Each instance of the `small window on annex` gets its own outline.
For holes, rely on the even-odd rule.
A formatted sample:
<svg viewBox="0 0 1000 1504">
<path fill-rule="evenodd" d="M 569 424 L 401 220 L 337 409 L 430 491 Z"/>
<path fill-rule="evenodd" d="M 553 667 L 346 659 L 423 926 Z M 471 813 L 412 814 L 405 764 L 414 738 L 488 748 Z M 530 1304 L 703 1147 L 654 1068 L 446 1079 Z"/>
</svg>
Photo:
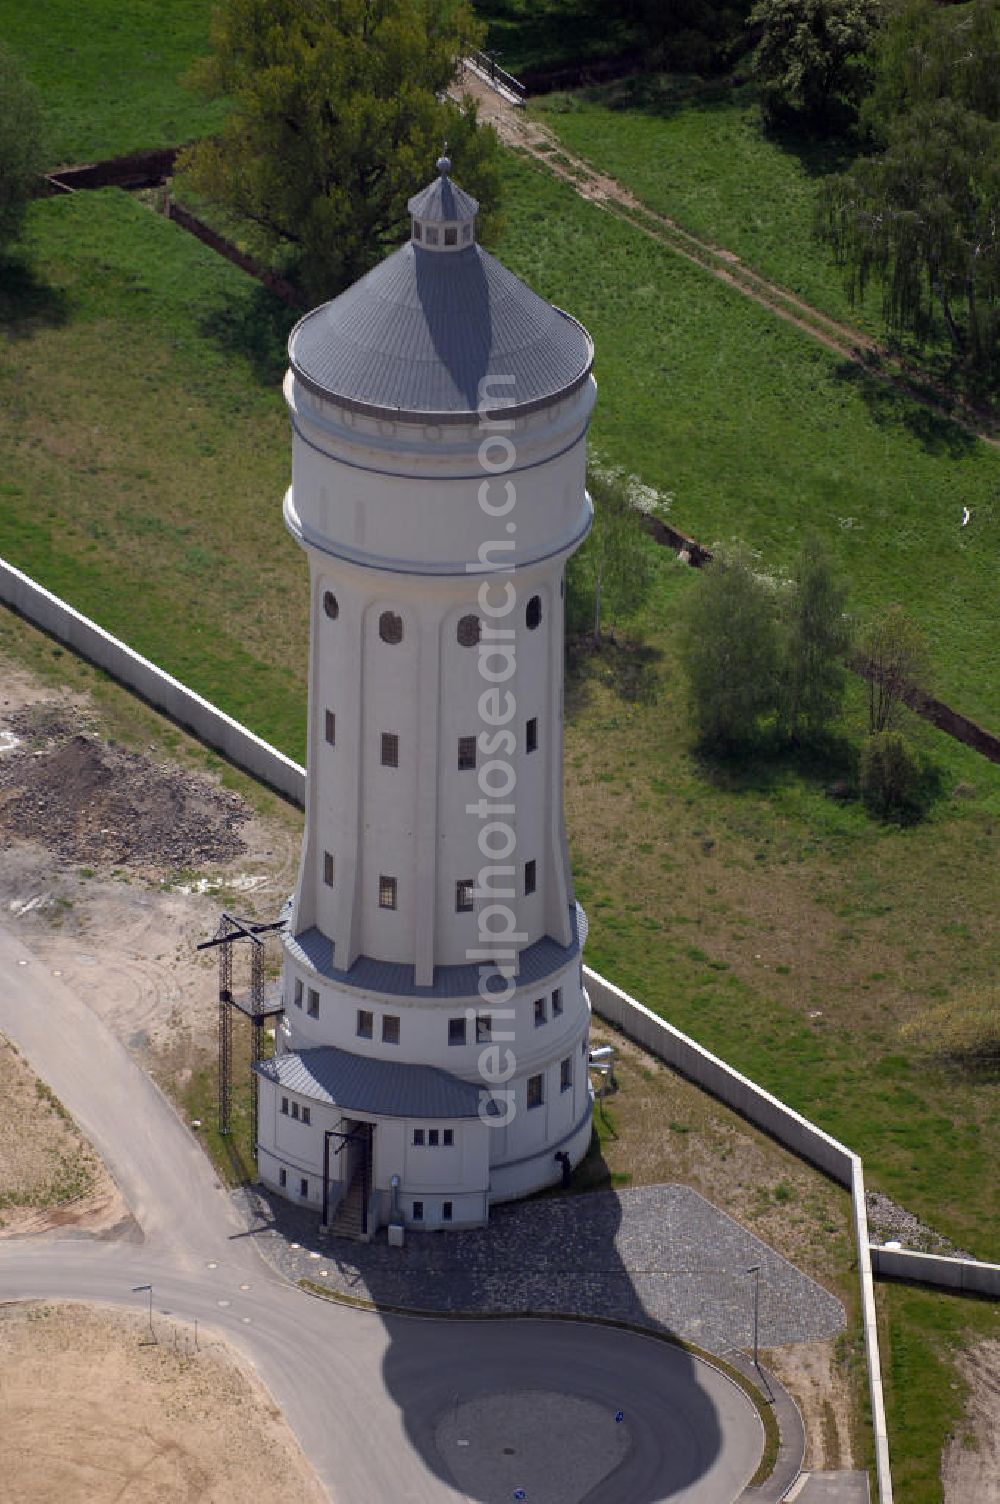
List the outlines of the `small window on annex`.
<svg viewBox="0 0 1000 1504">
<path fill-rule="evenodd" d="M 476 615 L 470 614 L 459 618 L 456 629 L 456 635 L 459 645 L 466 647 L 472 647 L 477 646 L 480 640 L 481 628 L 480 618 Z"/>
<path fill-rule="evenodd" d="M 459 880 L 456 884 L 456 912 L 473 912 L 474 904 L 473 895 L 474 889 L 474 879 Z"/>
<path fill-rule="evenodd" d="M 279 1185 L 282 1189 L 287 1187 L 287 1170 L 283 1167 L 279 1169 Z"/>
<path fill-rule="evenodd" d="M 395 1015 L 383 1015 L 382 1022 L 382 1042 L 387 1044 L 398 1045 L 400 1038 L 400 1017 Z"/>
<path fill-rule="evenodd" d="M 281 1108 L 280 1108 L 282 1115 L 289 1115 L 289 1100 L 287 1096 L 282 1096 L 281 1101 Z"/>
<path fill-rule="evenodd" d="M 307 1178 L 303 1177 L 300 1181 L 300 1196 L 307 1199 L 309 1192 L 309 1183 Z"/>
<path fill-rule="evenodd" d="M 399 768 L 399 739 L 398 734 L 382 732 L 381 737 L 381 762 L 384 767 Z"/>
<path fill-rule="evenodd" d="M 397 880 L 395 876 L 381 875 L 379 879 L 379 906 L 384 909 L 396 910 L 397 906 Z"/>
<path fill-rule="evenodd" d="M 428 1145 L 432 1147 L 438 1146 L 439 1142 L 439 1130 L 436 1128 L 432 1128 L 428 1130 Z"/>
<path fill-rule="evenodd" d="M 425 1137 L 424 1130 L 420 1128 L 413 1130 L 413 1142 L 414 1146 L 424 1146 Z"/>
<path fill-rule="evenodd" d="M 424 1204 L 422 1200 L 415 1200 L 412 1204 L 412 1217 L 414 1221 L 422 1221 L 424 1216 Z"/>
<path fill-rule="evenodd" d="M 399 644 L 403 639 L 403 622 L 401 616 L 391 611 L 383 611 L 379 619 L 379 635 L 382 641 L 391 645 Z"/>
<path fill-rule="evenodd" d="M 300 1116 L 299 1104 L 294 1101 L 291 1104 L 291 1116 L 293 1120 L 298 1120 Z"/>
<path fill-rule="evenodd" d="M 466 1044 L 466 1020 L 463 1016 L 450 1018 L 448 1022 L 448 1045 L 460 1046 Z"/>
<path fill-rule="evenodd" d="M 301 1119 L 304 1125 L 310 1125 L 311 1121 L 311 1110 L 309 1106 L 302 1106 Z"/>
<path fill-rule="evenodd" d="M 294 982 L 293 1002 L 295 1006 L 301 1008 L 303 1000 L 303 982 L 301 978 L 296 978 Z"/>
<path fill-rule="evenodd" d="M 473 736 L 462 736 L 458 738 L 458 770 L 464 770 L 475 769 L 477 764 L 477 738 Z"/>
<path fill-rule="evenodd" d="M 442 1129 L 442 1140 L 443 1146 L 448 1147 L 453 1146 L 454 1140 L 454 1129 Z"/>
<path fill-rule="evenodd" d="M 373 1014 L 371 1010 L 359 1009 L 357 1013 L 357 1022 L 356 1033 L 359 1038 L 371 1039 L 373 1034 Z"/>
<path fill-rule="evenodd" d="M 317 990 L 309 989 L 308 994 L 308 1006 L 307 1008 L 308 1016 L 315 1018 L 319 1018 L 319 994 Z"/>
<path fill-rule="evenodd" d="M 447 1200 L 442 1203 L 442 1219 L 445 1221 L 451 1221 L 453 1216 L 453 1204 L 451 1200 Z"/>
</svg>

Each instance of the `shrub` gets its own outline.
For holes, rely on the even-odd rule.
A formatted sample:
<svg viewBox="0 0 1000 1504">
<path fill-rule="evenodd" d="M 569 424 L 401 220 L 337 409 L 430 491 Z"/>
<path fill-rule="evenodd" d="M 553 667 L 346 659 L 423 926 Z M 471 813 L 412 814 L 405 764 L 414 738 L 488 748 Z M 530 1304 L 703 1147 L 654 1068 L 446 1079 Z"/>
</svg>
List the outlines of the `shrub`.
<svg viewBox="0 0 1000 1504">
<path fill-rule="evenodd" d="M 861 750 L 860 785 L 865 804 L 876 813 L 884 817 L 904 814 L 917 808 L 920 774 L 917 759 L 903 735 L 897 731 L 887 730 L 872 735 Z"/>
</svg>

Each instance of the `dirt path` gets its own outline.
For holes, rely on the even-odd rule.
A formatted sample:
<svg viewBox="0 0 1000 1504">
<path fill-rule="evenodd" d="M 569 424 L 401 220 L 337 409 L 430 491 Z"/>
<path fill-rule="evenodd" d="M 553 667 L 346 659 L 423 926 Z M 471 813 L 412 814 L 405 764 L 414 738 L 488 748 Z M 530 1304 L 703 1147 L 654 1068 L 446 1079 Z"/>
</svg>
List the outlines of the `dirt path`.
<svg viewBox="0 0 1000 1504">
<path fill-rule="evenodd" d="M 961 1374 L 970 1386 L 962 1423 L 943 1454 L 942 1475 L 945 1504 L 1000 1504 L 1000 1340 L 985 1340 L 972 1347 L 963 1354 L 958 1363 Z"/>
<path fill-rule="evenodd" d="M 825 314 L 745 264 L 731 251 L 698 238 L 673 220 L 648 207 L 618 181 L 567 149 L 553 132 L 521 108 L 513 107 L 468 67 L 453 91 L 456 97 L 469 93 L 477 102 L 480 121 L 493 125 L 504 144 L 529 156 L 571 187 L 583 198 L 604 208 L 797 328 L 828 349 L 865 370 L 868 375 L 894 387 L 931 410 L 946 417 L 982 441 L 1000 448 L 1000 436 L 994 427 L 985 427 L 983 415 L 962 404 L 955 410 L 956 398 L 941 387 L 936 397 L 927 390 L 932 385 L 922 377 L 919 384 L 908 376 L 901 362 L 864 333 Z"/>
</svg>

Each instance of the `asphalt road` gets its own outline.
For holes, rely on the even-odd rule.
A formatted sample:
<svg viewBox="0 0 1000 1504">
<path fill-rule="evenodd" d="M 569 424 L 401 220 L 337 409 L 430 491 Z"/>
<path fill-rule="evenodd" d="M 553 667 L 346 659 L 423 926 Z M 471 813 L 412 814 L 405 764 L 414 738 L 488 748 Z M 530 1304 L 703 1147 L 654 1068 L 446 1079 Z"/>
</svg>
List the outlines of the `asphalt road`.
<svg viewBox="0 0 1000 1504">
<path fill-rule="evenodd" d="M 717 1371 L 656 1340 L 601 1327 L 548 1321 L 460 1322 L 377 1315 L 313 1298 L 283 1281 L 261 1260 L 203 1152 L 160 1093 L 93 1013 L 9 932 L 0 927 L 0 1027 L 65 1104 L 104 1158 L 144 1233 L 141 1242 L 66 1236 L 0 1241 L 0 1300 L 47 1298 L 111 1302 L 141 1308 L 148 1297 L 131 1293 L 136 1284 L 153 1283 L 153 1309 L 214 1328 L 249 1355 L 337 1504 L 458 1504 L 499 1504 L 512 1496 L 507 1448 L 518 1446 L 502 1396 L 528 1392 L 569 1395 L 621 1415 L 630 1445 L 621 1464 L 586 1496 L 587 1504 L 730 1504 L 739 1497 L 761 1454 L 760 1420 L 742 1392 Z M 474 1399 L 493 1396 L 486 1419 L 461 1460 L 465 1492 L 458 1490 L 443 1447 L 441 1417 Z M 526 1504 L 554 1504 L 559 1458 L 528 1450 L 524 1454 Z"/>
</svg>

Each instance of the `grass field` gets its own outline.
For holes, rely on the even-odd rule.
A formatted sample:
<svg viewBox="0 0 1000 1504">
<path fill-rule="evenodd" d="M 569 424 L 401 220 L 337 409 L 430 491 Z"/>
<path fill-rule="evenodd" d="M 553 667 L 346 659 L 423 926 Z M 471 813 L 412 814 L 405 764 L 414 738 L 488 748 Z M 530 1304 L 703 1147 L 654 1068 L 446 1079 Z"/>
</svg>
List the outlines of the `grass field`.
<svg viewBox="0 0 1000 1504">
<path fill-rule="evenodd" d="M 818 244 L 811 233 L 816 196 L 824 177 L 849 165 L 853 147 L 842 139 L 811 140 L 798 135 L 768 136 L 761 129 L 755 86 L 651 73 L 578 93 L 539 97 L 531 107 L 570 149 L 614 176 L 650 206 L 711 243 L 728 248 L 747 263 L 827 313 L 874 334 L 882 333 L 879 292 L 871 289 L 863 305 L 851 305 L 845 293 L 843 278 L 828 249 Z"/>
<path fill-rule="evenodd" d="M 954 1435 L 963 1447 L 977 1452 L 988 1438 L 967 1429 L 962 1422 L 968 1385 L 956 1376 L 955 1356 L 975 1342 L 1000 1340 L 1000 1308 L 996 1303 L 929 1292 L 908 1286 L 888 1284 L 878 1287 L 880 1341 L 895 1493 L 908 1504 L 942 1504 L 940 1465 L 942 1450 Z M 979 1397 L 979 1415 L 991 1413 L 989 1394 Z M 996 1414 L 993 1410 L 992 1425 L 995 1430 Z"/>
<path fill-rule="evenodd" d="M 218 127 L 226 107 L 204 100 L 183 87 L 180 80 L 194 59 L 206 51 L 212 0 L 77 0 L 47 0 L 43 6 L 18 0 L 0 0 L 0 38 L 7 44 L 41 94 L 47 113 L 49 154 L 51 165 L 98 160 L 140 149 L 167 146 L 195 139 Z"/>
<path fill-rule="evenodd" d="M 486 47 L 496 54 L 502 66 L 516 75 L 527 70 L 552 69 L 637 51 L 642 45 L 641 30 L 623 20 L 606 6 L 591 5 L 589 15 L 581 15 L 572 0 L 473 0 L 473 8 L 488 27 Z"/>
</svg>

